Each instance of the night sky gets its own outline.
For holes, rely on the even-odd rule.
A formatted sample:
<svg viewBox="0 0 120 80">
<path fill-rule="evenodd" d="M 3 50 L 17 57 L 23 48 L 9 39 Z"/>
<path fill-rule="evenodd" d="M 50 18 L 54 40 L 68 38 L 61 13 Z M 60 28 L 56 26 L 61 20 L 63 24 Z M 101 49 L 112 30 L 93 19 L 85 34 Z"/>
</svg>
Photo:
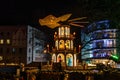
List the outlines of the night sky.
<svg viewBox="0 0 120 80">
<path fill-rule="evenodd" d="M 38 26 L 46 32 L 48 32 L 48 35 L 51 30 L 51 29 L 41 27 L 39 23 L 38 20 L 43 18 L 51 14 L 57 17 L 68 13 L 72 13 L 72 16 L 69 18 L 71 19 L 79 17 L 87 17 L 86 21 L 89 21 L 90 23 L 86 25 L 86 26 L 95 21 L 104 20 L 108 19 L 118 23 L 120 23 L 120 0 L 1 0 L 0 3 L 0 25 L 25 25 Z M 77 28 L 72 28 L 76 31 L 79 32 L 79 29 Z M 79 39 L 80 38 L 76 39 L 79 40 Z M 52 35 L 51 33 L 51 35 L 50 38 Z"/>
<path fill-rule="evenodd" d="M 34 26 L 38 26 L 39 24 L 38 25 L 38 20 L 39 18 L 43 18 L 48 15 L 51 14 L 56 16 L 60 16 L 67 13 L 71 13 L 71 6 L 73 6 L 77 4 L 77 3 L 71 0 L 28 0 L 30 1 L 26 0 L 4 0 L 0 1 L 0 24 L 3 25 L 12 25 L 16 24 L 14 25 L 18 24 L 16 25 L 23 24 L 29 24 Z"/>
<path fill-rule="evenodd" d="M 87 17 L 90 22 L 101 20 L 107 19 L 116 21 L 120 21 L 119 18 L 120 20 L 120 0 L 1 0 L 0 3 L 0 25 L 10 25 L 28 24 L 34 26 L 40 26 L 38 22 L 38 19 L 43 18 L 48 15 L 51 14 L 57 17 L 63 15 L 63 14 L 72 13 L 72 14 L 71 18 L 82 17 L 84 16 Z"/>
</svg>

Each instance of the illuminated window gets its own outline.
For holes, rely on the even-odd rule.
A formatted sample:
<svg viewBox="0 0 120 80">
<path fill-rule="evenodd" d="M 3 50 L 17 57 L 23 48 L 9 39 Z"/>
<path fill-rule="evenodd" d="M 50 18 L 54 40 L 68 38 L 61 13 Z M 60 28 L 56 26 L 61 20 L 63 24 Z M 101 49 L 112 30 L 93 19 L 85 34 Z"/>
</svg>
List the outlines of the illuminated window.
<svg viewBox="0 0 120 80">
<path fill-rule="evenodd" d="M 106 46 L 109 47 L 114 47 L 114 40 L 106 40 Z"/>
<path fill-rule="evenodd" d="M 55 46 L 58 50 L 58 40 L 56 40 Z"/>
<path fill-rule="evenodd" d="M 4 42 L 4 40 L 2 39 L 0 39 L 0 44 L 3 44 Z"/>
<path fill-rule="evenodd" d="M 69 35 L 68 34 L 67 32 L 68 30 L 67 29 L 69 28 L 65 27 L 65 36 Z"/>
<path fill-rule="evenodd" d="M 64 49 L 64 40 L 60 40 L 59 43 L 59 47 L 60 49 Z"/>
<path fill-rule="evenodd" d="M 65 27 L 65 36 L 69 37 L 70 33 L 70 28 L 69 27 Z"/>
<path fill-rule="evenodd" d="M 66 45 L 65 45 L 67 49 L 70 49 L 70 40 L 66 40 Z"/>
<path fill-rule="evenodd" d="M 60 37 L 64 37 L 64 27 L 60 27 Z"/>
<path fill-rule="evenodd" d="M 59 26 L 58 31 L 59 37 L 60 35 L 60 28 Z"/>
<path fill-rule="evenodd" d="M 3 56 L 0 56 L 0 61 L 3 60 Z"/>
<path fill-rule="evenodd" d="M 73 49 L 73 41 L 71 39 L 71 49 Z"/>
<path fill-rule="evenodd" d="M 7 44 L 10 44 L 10 39 L 7 39 Z"/>
</svg>

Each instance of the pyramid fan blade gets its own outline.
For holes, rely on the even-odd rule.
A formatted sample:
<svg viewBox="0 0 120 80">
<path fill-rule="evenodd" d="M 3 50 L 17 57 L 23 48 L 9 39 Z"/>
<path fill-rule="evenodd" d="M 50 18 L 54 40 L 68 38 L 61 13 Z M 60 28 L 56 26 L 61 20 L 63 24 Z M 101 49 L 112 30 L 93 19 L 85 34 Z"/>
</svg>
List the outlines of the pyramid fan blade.
<svg viewBox="0 0 120 80">
<path fill-rule="evenodd" d="M 73 23 L 90 23 L 88 21 L 86 22 L 70 22 Z"/>
<path fill-rule="evenodd" d="M 80 27 L 85 27 L 83 25 L 75 24 L 74 23 L 70 23 L 70 25 Z"/>
<path fill-rule="evenodd" d="M 67 21 L 69 22 L 73 21 L 80 20 L 87 18 L 88 17 L 83 17 L 79 18 L 75 18 Z"/>
<path fill-rule="evenodd" d="M 57 20 L 61 21 L 65 21 L 73 14 L 66 14 L 57 18 L 59 19 Z"/>
</svg>

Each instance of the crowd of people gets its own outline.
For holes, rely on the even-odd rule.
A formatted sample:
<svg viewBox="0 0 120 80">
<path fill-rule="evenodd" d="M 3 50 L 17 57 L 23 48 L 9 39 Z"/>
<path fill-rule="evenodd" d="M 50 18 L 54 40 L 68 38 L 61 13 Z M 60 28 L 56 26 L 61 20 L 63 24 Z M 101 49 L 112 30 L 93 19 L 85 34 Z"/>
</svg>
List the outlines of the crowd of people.
<svg viewBox="0 0 120 80">
<path fill-rule="evenodd" d="M 17 76 L 13 74 L 9 73 L 5 73 L 1 72 L 3 73 L 0 72 L 0 80 L 108 80 L 106 79 L 113 80 L 119 80 L 120 78 L 120 74 L 116 72 L 105 71 L 103 72 L 97 72 L 91 71 L 93 72 L 89 71 L 91 72 L 87 71 L 89 72 L 76 72 L 78 71 L 74 72 L 63 72 L 65 71 L 60 72 L 56 71 L 57 72 L 53 71 L 46 71 L 34 72 L 24 71 L 26 72 L 21 72 L 20 76 Z"/>
<path fill-rule="evenodd" d="M 19 74 L 15 74 L 18 72 L 15 73 L 14 71 L 14 73 L 8 72 L 0 72 L 0 80 L 105 80 L 107 79 L 112 80 L 116 80 L 120 79 L 120 76 L 117 75 L 120 73 L 116 73 L 113 71 L 114 72 L 110 71 L 107 71 L 111 69 L 112 68 L 107 68 L 102 64 L 97 65 L 97 69 L 96 67 L 97 70 L 90 70 L 86 67 L 89 67 L 85 64 L 83 64 L 83 68 L 81 70 L 77 69 L 71 69 L 67 68 L 68 71 L 62 69 L 62 67 L 59 67 L 62 65 L 58 64 L 54 64 L 54 68 L 53 66 L 54 69 L 50 71 L 49 70 L 47 71 L 43 71 L 41 70 L 41 66 L 38 67 L 40 68 L 36 71 L 33 71 L 33 69 L 25 69 L 24 66 L 15 68 L 16 69 L 20 69 L 18 70 L 19 72 Z M 106 77 L 106 76 L 110 76 L 111 77 Z M 5 69 L 9 70 L 6 68 L 5 68 Z M 118 77 L 113 77 L 116 76 Z M 61 69 L 58 69 L 59 68 Z"/>
</svg>

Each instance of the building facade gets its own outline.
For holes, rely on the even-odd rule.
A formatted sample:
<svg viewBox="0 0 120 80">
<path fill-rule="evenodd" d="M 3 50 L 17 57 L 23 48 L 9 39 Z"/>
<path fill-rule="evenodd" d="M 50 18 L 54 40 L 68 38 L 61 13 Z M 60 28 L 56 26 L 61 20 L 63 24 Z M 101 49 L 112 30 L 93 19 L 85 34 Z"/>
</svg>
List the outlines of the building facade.
<svg viewBox="0 0 120 80">
<path fill-rule="evenodd" d="M 35 42 L 36 37 L 35 39 L 35 37 L 31 38 L 32 41 L 34 41 L 34 45 L 33 43 L 31 44 L 35 47 L 32 46 L 31 50 L 29 48 L 31 46 L 27 46 L 30 45 L 27 43 L 30 43 L 30 40 L 27 39 L 29 39 L 31 34 L 30 35 L 28 31 L 30 28 L 30 26 L 26 25 L 22 25 L 16 26 L 18 25 L 14 26 L 16 25 L 12 26 L 0 26 L 0 63 L 1 67 L 3 65 L 20 65 L 18 64 L 22 63 L 26 65 L 30 63 L 36 61 L 34 60 L 35 56 L 33 55 L 35 55 L 35 51 L 37 52 L 36 48 L 37 49 L 42 47 L 44 47 L 44 39 L 40 37 L 39 36 L 39 40 L 41 40 L 41 43 L 42 44 L 38 43 L 38 44 Z M 36 31 L 36 35 L 33 35 L 38 37 L 38 35 L 43 34 L 40 36 L 46 36 L 41 32 L 42 33 L 37 33 Z M 34 48 L 34 50 L 32 53 L 31 51 L 33 50 Z M 40 42 L 40 41 L 36 40 L 38 42 Z M 38 47 L 39 46 L 37 45 L 42 45 L 40 46 Z M 29 49 L 29 53 L 28 50 L 28 48 Z M 38 31 L 40 31 L 39 29 Z"/>
<path fill-rule="evenodd" d="M 46 37 L 44 33 L 45 32 L 43 32 L 40 30 L 36 28 L 29 26 L 27 28 L 27 64 L 33 63 L 36 62 L 47 62 L 47 58 L 45 53 L 44 55 L 44 52 L 43 52 L 46 46 L 46 40 L 45 42 Z"/>
<path fill-rule="evenodd" d="M 83 56 L 81 56 L 83 60 L 85 60 L 91 63 L 106 63 L 110 61 L 113 62 L 115 62 L 111 60 L 108 58 L 112 55 L 117 55 L 119 56 L 120 54 L 117 52 L 119 52 L 118 47 L 119 49 L 118 43 L 119 45 L 119 38 L 118 33 L 119 35 L 119 29 L 118 29 L 111 27 L 110 22 L 109 20 L 103 20 L 105 21 L 101 21 L 95 22 L 91 24 L 85 28 L 81 31 L 81 40 L 82 44 L 81 55 Z"/>
<path fill-rule="evenodd" d="M 26 34 L 27 36 L 26 29 L 27 29 L 26 26 L 0 26 L 0 58 L 1 56 L 0 63 L 2 65 L 16 65 L 20 63 L 26 63 L 26 54 L 25 56 L 26 52 L 26 46 L 27 48 L 26 43 L 26 38 L 27 40 Z"/>
</svg>

